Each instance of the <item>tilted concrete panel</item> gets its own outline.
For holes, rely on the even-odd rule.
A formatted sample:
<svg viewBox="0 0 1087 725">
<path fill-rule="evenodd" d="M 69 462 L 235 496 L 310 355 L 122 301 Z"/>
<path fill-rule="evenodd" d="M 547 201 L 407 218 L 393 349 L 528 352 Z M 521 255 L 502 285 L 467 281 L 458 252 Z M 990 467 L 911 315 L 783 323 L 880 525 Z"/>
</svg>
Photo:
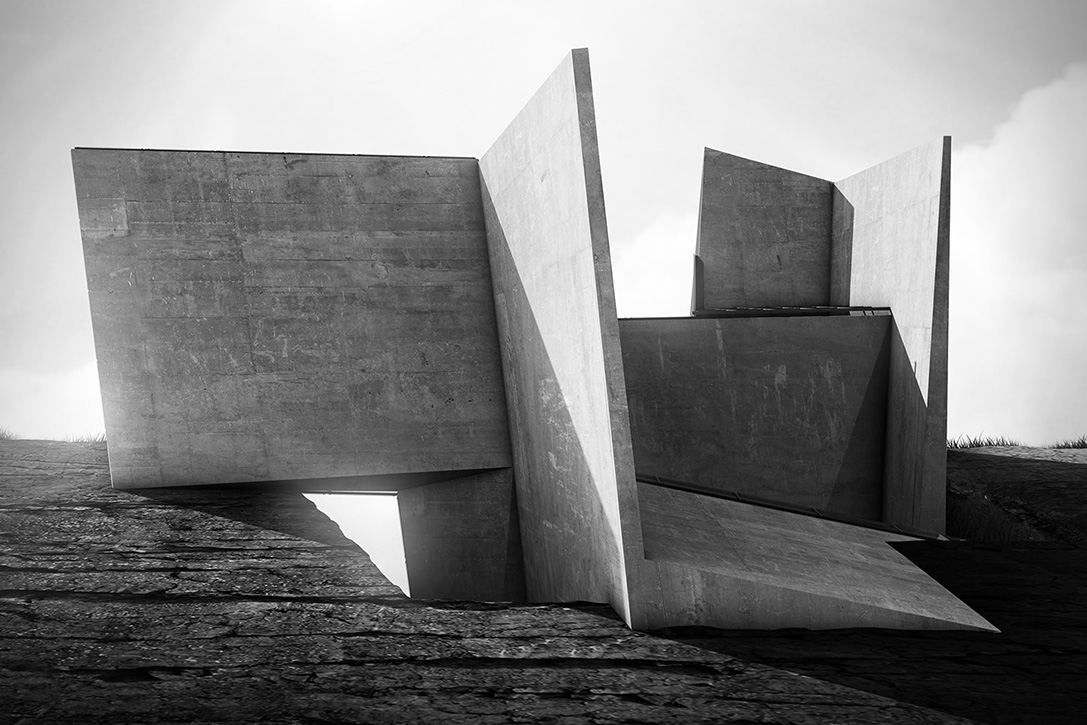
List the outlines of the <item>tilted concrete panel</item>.
<svg viewBox="0 0 1087 725">
<path fill-rule="evenodd" d="M 509 467 L 511 459 L 476 160 L 472 159 L 76 149 L 73 156 L 113 482 L 121 488 Z"/>
<path fill-rule="evenodd" d="M 409 587 L 412 597 L 428 599 L 451 599 L 485 601 L 524 601 L 524 575 L 512 469 L 507 468 L 402 490 L 397 494 Z"/>
<path fill-rule="evenodd" d="M 950 175 L 950 138 L 945 136 L 835 184 L 833 238 L 835 266 L 833 297 L 841 304 L 891 306 L 893 317 L 885 479 L 884 520 L 904 528 L 943 532 L 945 507 Z"/>
<path fill-rule="evenodd" d="M 479 162 L 510 421 L 529 600 L 587 600 L 608 602 L 630 623 L 628 571 L 642 556 L 635 484 L 598 153 L 587 50 L 575 50 L 566 58 Z"/>
<path fill-rule="evenodd" d="M 831 182 L 707 148 L 705 149 L 696 253 L 701 261 L 702 305 L 708 308 L 775 306 L 827 305 L 830 293 Z"/>
<path fill-rule="evenodd" d="M 971 629 L 995 631 L 994 627 L 887 543 L 910 541 L 910 537 L 802 515 L 645 484 L 639 484 L 646 558 L 642 581 L 645 618 L 648 628 L 698 624 L 725 628 L 789 628 L 830 629 L 860 627 L 879 627 L 901 629 Z"/>
<path fill-rule="evenodd" d="M 881 520 L 890 315 L 874 316 L 782 317 L 699 319 L 623 319 L 620 326 L 635 462 L 639 474 L 658 476 L 875 521 Z"/>
</svg>

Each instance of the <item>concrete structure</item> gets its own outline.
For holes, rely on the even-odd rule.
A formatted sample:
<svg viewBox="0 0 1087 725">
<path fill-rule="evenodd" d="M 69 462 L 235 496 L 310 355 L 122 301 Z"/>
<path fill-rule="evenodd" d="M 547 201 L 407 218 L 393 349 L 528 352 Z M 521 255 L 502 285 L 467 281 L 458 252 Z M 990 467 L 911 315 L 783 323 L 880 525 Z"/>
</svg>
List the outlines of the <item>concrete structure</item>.
<svg viewBox="0 0 1087 725">
<path fill-rule="evenodd" d="M 570 54 L 481 159 L 133 151 L 76 149 L 74 157 L 114 487 L 125 488 L 247 482 L 255 495 L 272 487 L 398 490 L 410 583 L 414 595 L 441 598 L 608 602 L 632 628 L 688 624 L 756 628 L 861 626 L 992 629 L 989 624 L 887 545 L 941 531 L 942 461 L 932 444 L 942 434 L 946 381 L 947 143 L 937 143 L 837 185 L 707 150 L 691 319 L 617 320 L 587 50 Z"/>
</svg>

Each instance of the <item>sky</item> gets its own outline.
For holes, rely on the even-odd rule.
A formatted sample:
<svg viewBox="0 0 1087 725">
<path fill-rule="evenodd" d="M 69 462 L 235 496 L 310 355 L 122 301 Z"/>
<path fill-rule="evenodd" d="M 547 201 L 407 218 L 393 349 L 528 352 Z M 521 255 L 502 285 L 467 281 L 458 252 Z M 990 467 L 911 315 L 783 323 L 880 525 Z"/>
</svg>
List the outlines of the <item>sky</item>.
<svg viewBox="0 0 1087 725">
<path fill-rule="evenodd" d="M 70 158 L 74 146 L 481 156 L 571 47 L 590 48 L 602 168 L 620 316 L 687 315 L 703 147 L 710 147 L 830 180 L 841 179 L 941 135 L 953 136 L 949 436 L 1005 436 L 1038 445 L 1087 433 L 1087 2 L 984 0 L 784 0 L 689 2 L 431 2 L 164 0 L 0 0 L 0 359 L 0 426 L 26 438 L 78 436 L 103 431 Z"/>
</svg>

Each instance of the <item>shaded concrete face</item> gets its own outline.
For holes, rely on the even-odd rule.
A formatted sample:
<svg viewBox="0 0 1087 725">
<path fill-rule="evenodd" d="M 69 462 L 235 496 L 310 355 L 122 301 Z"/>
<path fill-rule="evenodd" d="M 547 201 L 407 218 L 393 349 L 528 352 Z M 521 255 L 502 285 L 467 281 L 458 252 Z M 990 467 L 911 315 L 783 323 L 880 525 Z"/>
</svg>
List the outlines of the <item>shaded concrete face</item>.
<svg viewBox="0 0 1087 725">
<path fill-rule="evenodd" d="M 831 182 L 706 148 L 705 152 L 698 231 L 697 254 L 701 261 L 703 294 L 694 307 L 721 308 L 759 306 L 827 305 L 830 293 Z"/>
<path fill-rule="evenodd" d="M 400 491 L 397 495 L 410 591 L 414 598 L 488 601 L 525 601 L 524 574 L 512 468 L 494 471 Z"/>
<path fill-rule="evenodd" d="M 73 156 L 113 482 L 121 488 L 503 467 L 511 463 L 476 160 L 464 159 L 76 149 Z"/>
<path fill-rule="evenodd" d="M 835 298 L 853 305 L 889 305 L 894 313 L 888 417 L 884 509 L 885 521 L 908 528 L 935 531 L 944 530 L 949 267 L 950 138 L 945 136 L 835 184 L 833 233 L 836 265 L 849 264 L 848 275 L 843 267 L 835 276 Z"/>
<path fill-rule="evenodd" d="M 994 627 L 887 543 L 914 540 L 905 536 L 655 486 L 639 484 L 646 558 L 641 595 L 649 628 L 693 624 L 730 628 L 827 628 L 878 627 L 909 629 L 972 629 L 995 631 Z"/>
<path fill-rule="evenodd" d="M 635 462 L 639 474 L 659 476 L 864 519 L 881 520 L 890 316 L 851 317 L 786 317 L 707 319 L 625 319 L 620 324 Z"/>
<path fill-rule="evenodd" d="M 531 600 L 588 600 L 609 602 L 629 622 L 628 569 L 641 555 L 636 493 L 596 138 L 587 52 L 579 49 L 569 55 L 479 162 L 510 420 L 528 595 Z"/>
</svg>

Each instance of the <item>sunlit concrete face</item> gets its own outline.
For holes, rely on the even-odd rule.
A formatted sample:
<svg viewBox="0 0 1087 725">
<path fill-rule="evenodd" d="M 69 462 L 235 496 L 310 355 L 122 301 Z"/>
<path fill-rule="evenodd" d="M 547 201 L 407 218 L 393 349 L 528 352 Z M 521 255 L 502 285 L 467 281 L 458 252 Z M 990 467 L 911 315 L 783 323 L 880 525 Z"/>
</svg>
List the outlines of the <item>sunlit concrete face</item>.
<svg viewBox="0 0 1087 725">
<path fill-rule="evenodd" d="M 479 162 L 512 436 L 528 597 L 538 600 L 589 600 L 610 602 L 622 616 L 629 617 L 628 569 L 641 555 L 633 463 L 627 417 L 587 51 L 572 51 Z"/>
<path fill-rule="evenodd" d="M 113 483 L 120 488 L 508 467 L 511 463 L 476 160 L 472 159 L 77 149 L 73 154 Z"/>
</svg>

